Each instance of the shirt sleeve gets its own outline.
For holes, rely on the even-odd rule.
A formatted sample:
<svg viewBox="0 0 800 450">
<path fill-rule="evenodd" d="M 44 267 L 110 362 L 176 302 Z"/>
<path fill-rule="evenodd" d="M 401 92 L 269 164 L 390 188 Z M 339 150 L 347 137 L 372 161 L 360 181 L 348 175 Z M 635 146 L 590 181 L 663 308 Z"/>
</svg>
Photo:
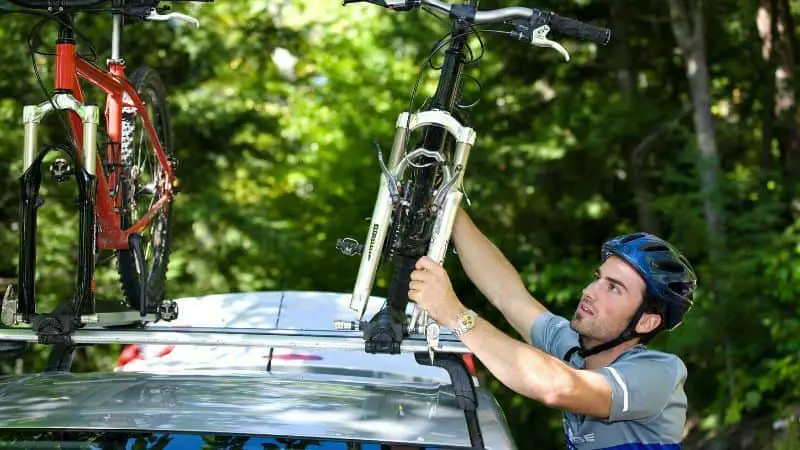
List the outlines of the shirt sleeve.
<svg viewBox="0 0 800 450">
<path fill-rule="evenodd" d="M 631 420 L 645 418 L 661 412 L 666 406 L 677 390 L 681 389 L 687 376 L 687 369 L 681 360 L 675 355 L 654 351 L 644 350 L 622 360 L 616 361 L 609 366 L 596 370 L 606 377 L 611 387 L 612 395 L 612 406 L 608 421 Z"/>
<path fill-rule="evenodd" d="M 531 341 L 534 346 L 547 353 L 559 359 L 563 359 L 567 352 L 572 348 L 579 345 L 578 336 L 576 332 L 571 328 L 568 320 L 560 316 L 555 315 L 550 312 L 543 312 L 537 318 L 531 327 Z"/>
</svg>

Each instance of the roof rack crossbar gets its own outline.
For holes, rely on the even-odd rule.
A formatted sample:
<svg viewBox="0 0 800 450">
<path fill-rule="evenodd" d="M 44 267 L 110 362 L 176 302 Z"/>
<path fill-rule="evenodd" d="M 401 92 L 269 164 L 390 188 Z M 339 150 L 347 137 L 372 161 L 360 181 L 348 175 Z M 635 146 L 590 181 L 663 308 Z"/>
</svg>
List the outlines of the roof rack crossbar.
<svg viewBox="0 0 800 450">
<path fill-rule="evenodd" d="M 194 327 L 150 327 L 146 329 L 118 329 L 86 328 L 73 331 L 70 335 L 72 344 L 145 344 L 168 345 L 243 346 L 254 346 L 284 348 L 310 348 L 334 350 L 364 350 L 364 340 L 359 331 L 332 331 L 289 329 L 204 328 Z M 0 341 L 39 342 L 37 334 L 31 328 L 0 328 Z M 469 349 L 454 336 L 442 335 L 437 352 L 450 353 L 472 353 Z M 422 336 L 405 338 L 401 346 L 400 353 L 428 352 L 427 341 Z"/>
</svg>

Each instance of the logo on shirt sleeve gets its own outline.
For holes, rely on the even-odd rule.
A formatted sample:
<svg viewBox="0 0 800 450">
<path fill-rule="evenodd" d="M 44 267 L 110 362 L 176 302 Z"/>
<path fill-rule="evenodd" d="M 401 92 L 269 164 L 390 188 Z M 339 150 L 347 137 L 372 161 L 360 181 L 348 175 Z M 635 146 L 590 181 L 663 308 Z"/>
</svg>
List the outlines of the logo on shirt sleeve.
<svg viewBox="0 0 800 450">
<path fill-rule="evenodd" d="M 595 442 L 596 438 L 595 433 L 590 433 L 579 436 L 574 434 L 571 429 L 567 428 L 567 441 L 571 448 L 574 448 L 571 446 Z"/>
</svg>

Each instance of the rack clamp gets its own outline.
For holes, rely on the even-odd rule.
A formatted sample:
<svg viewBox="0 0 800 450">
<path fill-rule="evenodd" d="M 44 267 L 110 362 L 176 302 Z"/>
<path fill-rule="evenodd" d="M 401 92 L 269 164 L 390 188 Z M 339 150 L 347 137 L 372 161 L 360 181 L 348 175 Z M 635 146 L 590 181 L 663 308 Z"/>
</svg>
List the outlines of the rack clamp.
<svg viewBox="0 0 800 450">
<path fill-rule="evenodd" d="M 71 335 L 76 328 L 76 319 L 69 304 L 61 304 L 50 313 L 42 314 L 36 314 L 32 316 L 30 321 L 32 330 L 37 336 L 39 344 L 56 345 L 56 344 L 69 345 L 73 344 Z"/>
</svg>

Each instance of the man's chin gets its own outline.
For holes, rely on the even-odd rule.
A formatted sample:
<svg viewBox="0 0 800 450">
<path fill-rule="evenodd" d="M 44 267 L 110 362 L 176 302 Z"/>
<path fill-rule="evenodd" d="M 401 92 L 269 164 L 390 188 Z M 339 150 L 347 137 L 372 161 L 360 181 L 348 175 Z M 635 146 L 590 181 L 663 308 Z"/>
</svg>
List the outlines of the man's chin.
<svg viewBox="0 0 800 450">
<path fill-rule="evenodd" d="M 573 317 L 570 322 L 570 326 L 572 329 L 580 334 L 581 330 L 582 320 L 582 318 L 577 312 Z"/>
<path fill-rule="evenodd" d="M 589 332 L 589 334 L 593 334 L 589 331 L 593 329 L 592 328 L 591 321 L 587 320 L 590 319 L 584 314 L 579 313 L 581 312 L 576 312 L 572 319 L 570 321 L 570 327 L 577 333 L 582 336 Z"/>
</svg>

